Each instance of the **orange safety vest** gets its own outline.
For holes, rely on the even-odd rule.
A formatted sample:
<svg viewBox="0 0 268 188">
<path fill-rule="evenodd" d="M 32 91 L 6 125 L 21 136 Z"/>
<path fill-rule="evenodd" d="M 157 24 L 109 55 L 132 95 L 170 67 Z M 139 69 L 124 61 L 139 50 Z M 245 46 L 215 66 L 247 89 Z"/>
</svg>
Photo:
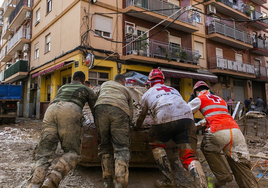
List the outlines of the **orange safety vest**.
<svg viewBox="0 0 268 188">
<path fill-rule="evenodd" d="M 198 97 L 201 101 L 201 105 L 199 110 L 200 110 L 203 115 L 206 119 L 208 128 L 210 127 L 212 133 L 221 130 L 235 128 L 239 128 L 238 124 L 236 122 L 228 112 L 227 106 L 225 101 L 221 98 L 219 96 L 213 95 L 208 92 L 206 92 Z"/>
</svg>

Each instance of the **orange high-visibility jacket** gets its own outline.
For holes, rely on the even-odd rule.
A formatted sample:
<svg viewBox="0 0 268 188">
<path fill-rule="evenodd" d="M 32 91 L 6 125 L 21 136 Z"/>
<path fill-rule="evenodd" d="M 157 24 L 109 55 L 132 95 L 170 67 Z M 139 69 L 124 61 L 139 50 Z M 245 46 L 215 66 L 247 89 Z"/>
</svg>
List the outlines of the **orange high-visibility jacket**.
<svg viewBox="0 0 268 188">
<path fill-rule="evenodd" d="M 205 92 L 205 93 L 197 97 L 201 100 L 201 104 L 200 109 L 199 109 L 206 119 L 207 123 L 207 127 L 210 127 L 212 133 L 220 130 L 227 129 L 236 128 L 240 129 L 236 122 L 228 112 L 227 106 L 225 101 L 220 97 L 215 95 L 210 94 L 209 92 Z"/>
</svg>

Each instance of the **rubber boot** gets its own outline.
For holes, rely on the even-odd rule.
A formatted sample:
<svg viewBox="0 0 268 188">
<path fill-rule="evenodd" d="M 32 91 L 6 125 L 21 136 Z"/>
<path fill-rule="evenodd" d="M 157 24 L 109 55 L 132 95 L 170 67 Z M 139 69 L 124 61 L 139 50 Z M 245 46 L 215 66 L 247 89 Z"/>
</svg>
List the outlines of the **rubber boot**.
<svg viewBox="0 0 268 188">
<path fill-rule="evenodd" d="M 57 173 L 57 175 L 55 171 L 52 171 L 49 175 L 45 180 L 43 183 L 42 187 L 40 188 L 58 188 L 59 184 L 62 179 L 62 178 L 61 174 Z"/>
<path fill-rule="evenodd" d="M 114 160 L 113 155 L 109 154 L 103 154 L 102 157 L 101 161 L 102 165 L 102 170 L 104 183 L 104 187 L 109 188 L 114 188 L 113 178 L 114 176 Z"/>
<path fill-rule="evenodd" d="M 47 171 L 47 167 L 45 166 L 40 166 L 36 168 L 35 168 L 29 180 L 29 183 L 27 188 L 40 188 L 43 181 L 44 181 Z"/>
<path fill-rule="evenodd" d="M 206 188 L 208 187 L 205 174 L 202 168 L 202 166 L 200 162 L 196 160 L 194 160 L 189 164 L 188 169 L 191 175 L 193 176 L 194 180 L 194 186 L 197 188 Z"/>
<path fill-rule="evenodd" d="M 128 185 L 128 179 L 129 175 L 128 166 L 129 165 L 128 161 L 121 159 L 116 159 L 115 164 L 115 188 L 126 188 Z"/>
<path fill-rule="evenodd" d="M 58 187 L 61 180 L 67 175 L 70 170 L 74 168 L 77 163 L 78 163 L 80 159 L 78 155 L 73 153 L 68 153 L 59 159 L 59 160 L 56 164 L 51 172 L 46 178 L 41 188 L 56 188 Z"/>
<path fill-rule="evenodd" d="M 176 182 L 175 181 L 173 172 L 169 161 L 167 157 L 166 150 L 165 152 L 164 148 L 156 148 L 152 150 L 154 158 L 156 162 L 157 163 L 160 170 L 164 175 L 166 179 L 162 181 L 158 180 L 156 180 L 155 185 L 156 187 L 161 188 L 169 187 L 170 188 L 177 188 Z"/>
</svg>

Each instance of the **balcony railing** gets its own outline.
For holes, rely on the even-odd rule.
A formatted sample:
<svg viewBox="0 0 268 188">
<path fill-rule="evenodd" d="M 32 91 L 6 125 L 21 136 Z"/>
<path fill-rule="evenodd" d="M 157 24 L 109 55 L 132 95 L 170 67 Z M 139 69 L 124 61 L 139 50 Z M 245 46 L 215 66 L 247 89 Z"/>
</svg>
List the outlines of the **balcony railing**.
<svg viewBox="0 0 268 188">
<path fill-rule="evenodd" d="M 247 15 L 248 17 L 250 13 L 250 9 L 249 5 L 248 5 L 244 3 L 239 1 L 235 1 L 235 2 L 232 0 L 221 0 L 221 2 L 228 6 L 241 12 Z"/>
<path fill-rule="evenodd" d="M 31 1 L 25 0 L 20 0 L 20 2 L 19 2 L 14 10 L 9 17 L 9 24 L 11 23 L 18 13 L 23 6 L 26 6 L 31 7 Z"/>
<path fill-rule="evenodd" d="M 6 46 L 4 46 L 1 51 L 0 58 L 1 60 L 6 54 L 7 56 L 7 50 Z"/>
<path fill-rule="evenodd" d="M 217 20 L 214 20 L 209 24 L 208 29 L 208 34 L 217 33 L 221 34 L 228 37 L 232 38 L 236 40 L 241 41 L 245 43 L 252 44 L 251 38 L 249 33 L 244 30 L 241 29 L 241 30 L 236 29 L 236 26 L 231 26 L 225 23 L 216 21 Z"/>
<path fill-rule="evenodd" d="M 256 48 L 261 48 L 267 50 L 268 50 L 268 41 L 266 40 L 261 39 L 256 37 L 254 38 L 253 36 L 253 47 Z"/>
<path fill-rule="evenodd" d="M 132 5 L 146 9 L 165 16 L 169 16 L 177 11 L 179 11 L 170 18 L 176 19 L 183 22 L 196 26 L 196 23 L 195 14 L 191 14 L 189 17 L 188 11 L 180 10 L 179 12 L 180 7 L 171 3 L 169 3 L 163 0 L 126 0 L 126 6 L 128 6 Z"/>
<path fill-rule="evenodd" d="M 18 61 L 9 67 L 5 72 L 4 78 L 6 79 L 15 74 L 19 72 L 28 72 L 28 61 L 20 60 Z"/>
<path fill-rule="evenodd" d="M 253 20 L 262 18 L 262 13 L 258 11 L 255 10 L 251 12 L 251 19 Z M 268 25 L 268 20 L 266 19 L 261 20 L 259 21 L 262 22 L 264 24 Z"/>
<path fill-rule="evenodd" d="M 126 54 L 128 55 L 133 54 L 143 56 L 151 57 L 155 58 L 164 59 L 175 61 L 186 62 L 195 64 L 199 64 L 199 60 L 200 56 L 198 51 L 187 48 L 181 47 L 178 44 L 170 43 L 163 42 L 151 39 L 148 39 L 143 41 L 137 42 L 135 42 L 131 44 L 126 47 Z M 126 42 L 129 42 L 135 39 L 134 37 L 130 37 L 126 39 Z"/>
<path fill-rule="evenodd" d="M 22 26 L 14 35 L 8 42 L 8 46 L 7 51 L 9 51 L 19 40 L 24 38 L 25 39 L 30 39 L 30 29 L 31 28 L 27 27 Z"/>
<path fill-rule="evenodd" d="M 253 74 L 255 73 L 254 68 L 254 66 L 247 63 L 241 62 L 226 58 L 218 57 L 211 57 L 210 59 L 209 57 L 210 69 L 219 69 L 228 70 L 245 73 L 249 74 Z"/>
<path fill-rule="evenodd" d="M 266 67 L 255 67 L 255 72 L 257 77 L 268 77 L 268 68 Z"/>
<path fill-rule="evenodd" d="M 8 6 L 12 7 L 16 7 L 16 5 L 12 4 L 10 4 L 10 0 L 6 0 L 4 6 L 4 13 L 8 7 Z"/>
</svg>

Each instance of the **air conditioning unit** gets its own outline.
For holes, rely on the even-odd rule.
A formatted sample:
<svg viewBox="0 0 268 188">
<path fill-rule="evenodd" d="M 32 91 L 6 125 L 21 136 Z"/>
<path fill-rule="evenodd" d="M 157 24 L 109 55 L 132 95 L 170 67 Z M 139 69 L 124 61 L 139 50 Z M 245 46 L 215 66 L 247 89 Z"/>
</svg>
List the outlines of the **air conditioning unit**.
<svg viewBox="0 0 268 188">
<path fill-rule="evenodd" d="M 30 88 L 30 90 L 36 90 L 37 88 L 37 84 L 35 83 L 31 83 Z"/>
<path fill-rule="evenodd" d="M 212 5 L 208 5 L 207 11 L 208 13 L 212 13 L 216 14 L 216 8 Z"/>
<path fill-rule="evenodd" d="M 27 11 L 25 16 L 25 20 L 27 20 L 31 19 L 31 12 L 29 11 Z"/>
<path fill-rule="evenodd" d="M 137 28 L 133 26 L 129 25 L 126 25 L 125 30 L 125 35 L 132 35 L 137 36 Z"/>
<path fill-rule="evenodd" d="M 31 49 L 30 48 L 29 44 L 24 44 L 22 52 L 27 52 Z"/>
<path fill-rule="evenodd" d="M 16 51 L 18 52 L 15 52 L 14 58 L 20 58 L 21 54 L 20 51 Z"/>
</svg>

